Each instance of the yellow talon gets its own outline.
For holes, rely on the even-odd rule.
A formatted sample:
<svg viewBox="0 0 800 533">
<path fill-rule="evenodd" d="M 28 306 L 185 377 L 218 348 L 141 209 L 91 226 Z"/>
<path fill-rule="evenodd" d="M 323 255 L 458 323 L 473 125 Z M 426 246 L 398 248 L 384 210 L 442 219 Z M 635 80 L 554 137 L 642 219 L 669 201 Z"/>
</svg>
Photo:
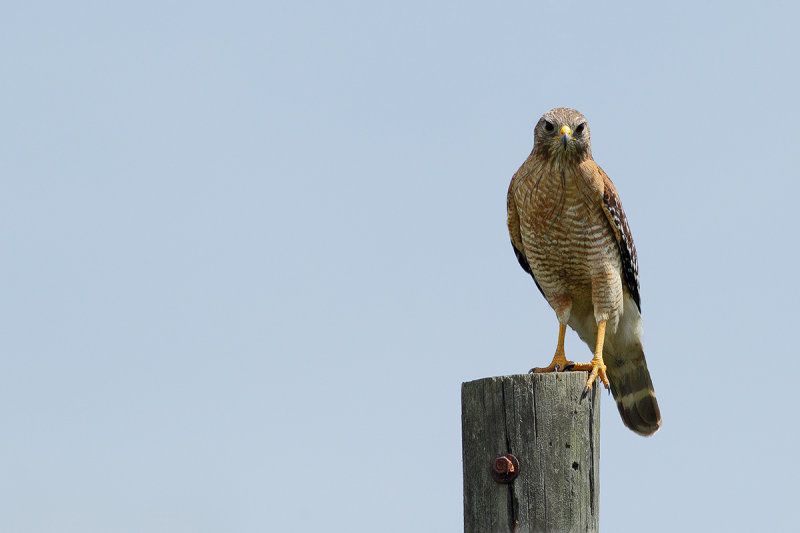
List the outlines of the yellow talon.
<svg viewBox="0 0 800 533">
<path fill-rule="evenodd" d="M 561 356 L 556 355 L 553 359 L 551 363 L 546 367 L 536 367 L 531 370 L 531 373 L 543 373 L 563 371 L 569 366 L 572 371 L 571 365 L 574 365 L 574 362 L 567 360 L 563 355 Z"/>
<path fill-rule="evenodd" d="M 610 384 L 606 374 L 606 366 L 601 357 L 595 356 L 589 363 L 583 364 L 575 364 L 571 370 L 590 371 L 590 374 L 586 384 L 586 391 L 591 390 L 593 384 L 598 377 L 600 378 L 606 388 L 610 388 Z"/>
</svg>

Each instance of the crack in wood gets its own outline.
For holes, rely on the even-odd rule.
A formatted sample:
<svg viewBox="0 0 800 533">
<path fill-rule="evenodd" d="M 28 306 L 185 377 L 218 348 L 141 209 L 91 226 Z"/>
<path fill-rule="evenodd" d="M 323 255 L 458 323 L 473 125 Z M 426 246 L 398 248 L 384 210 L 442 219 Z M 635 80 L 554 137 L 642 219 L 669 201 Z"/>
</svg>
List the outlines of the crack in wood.
<svg viewBox="0 0 800 533">
<path fill-rule="evenodd" d="M 508 405 L 506 399 L 506 381 L 504 378 L 501 383 L 502 411 L 503 415 L 504 433 L 506 445 L 506 453 L 510 454 L 514 453 L 512 449 L 508 426 Z M 510 520 L 510 531 L 516 532 L 518 521 L 518 507 L 514 492 L 514 480 L 507 485 L 508 495 L 508 504 Z"/>
</svg>

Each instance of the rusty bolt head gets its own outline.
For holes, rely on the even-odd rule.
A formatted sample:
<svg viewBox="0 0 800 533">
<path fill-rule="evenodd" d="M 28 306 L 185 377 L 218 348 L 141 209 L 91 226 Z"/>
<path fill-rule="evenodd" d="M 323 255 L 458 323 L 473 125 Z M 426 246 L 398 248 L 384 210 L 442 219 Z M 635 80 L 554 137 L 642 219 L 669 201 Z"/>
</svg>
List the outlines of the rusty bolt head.
<svg viewBox="0 0 800 533">
<path fill-rule="evenodd" d="M 492 477 L 497 482 L 507 484 L 512 482 L 519 474 L 519 462 L 515 456 L 511 454 L 505 454 L 496 458 L 493 463 L 492 470 Z"/>
<path fill-rule="evenodd" d="M 500 456 L 495 460 L 494 467 L 494 471 L 501 475 L 505 475 L 509 472 L 514 472 L 514 467 L 512 461 L 508 457 L 504 456 Z"/>
</svg>

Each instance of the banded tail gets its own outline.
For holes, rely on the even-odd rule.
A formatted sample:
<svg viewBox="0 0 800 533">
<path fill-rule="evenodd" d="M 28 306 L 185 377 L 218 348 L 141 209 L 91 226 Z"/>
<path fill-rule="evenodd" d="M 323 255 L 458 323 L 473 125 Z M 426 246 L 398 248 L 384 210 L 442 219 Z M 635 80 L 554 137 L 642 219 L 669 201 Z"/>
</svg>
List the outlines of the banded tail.
<svg viewBox="0 0 800 533">
<path fill-rule="evenodd" d="M 614 354 L 607 358 L 606 363 L 611 390 L 623 422 L 628 428 L 640 435 L 647 436 L 654 434 L 661 427 L 661 417 L 653 386 L 642 349 L 640 344 L 638 349 L 621 354 Z"/>
</svg>

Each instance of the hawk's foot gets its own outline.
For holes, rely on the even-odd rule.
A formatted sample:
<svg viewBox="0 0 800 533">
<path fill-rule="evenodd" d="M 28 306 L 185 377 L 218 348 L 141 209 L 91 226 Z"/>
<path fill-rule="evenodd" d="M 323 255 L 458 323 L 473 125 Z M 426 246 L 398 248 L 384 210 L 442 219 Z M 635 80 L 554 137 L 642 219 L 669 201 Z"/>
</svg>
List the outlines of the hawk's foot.
<svg viewBox="0 0 800 533">
<path fill-rule="evenodd" d="M 606 388 L 609 389 L 610 385 L 606 372 L 606 366 L 603 361 L 602 356 L 595 356 L 589 363 L 583 364 L 573 364 L 571 370 L 580 371 L 591 371 L 587 381 L 584 393 L 588 392 L 592 387 L 596 379 L 599 377 Z"/>
<path fill-rule="evenodd" d="M 531 369 L 528 373 L 545 373 L 572 370 L 575 364 L 574 362 L 568 361 L 563 353 L 557 353 L 548 367 L 536 367 Z"/>
<path fill-rule="evenodd" d="M 528 373 L 546 373 L 570 370 L 575 363 L 567 360 L 565 356 L 564 345 L 564 341 L 566 329 L 566 325 L 559 323 L 559 329 L 558 342 L 553 360 L 548 366 L 543 368 L 537 367 L 531 369 Z"/>
</svg>

